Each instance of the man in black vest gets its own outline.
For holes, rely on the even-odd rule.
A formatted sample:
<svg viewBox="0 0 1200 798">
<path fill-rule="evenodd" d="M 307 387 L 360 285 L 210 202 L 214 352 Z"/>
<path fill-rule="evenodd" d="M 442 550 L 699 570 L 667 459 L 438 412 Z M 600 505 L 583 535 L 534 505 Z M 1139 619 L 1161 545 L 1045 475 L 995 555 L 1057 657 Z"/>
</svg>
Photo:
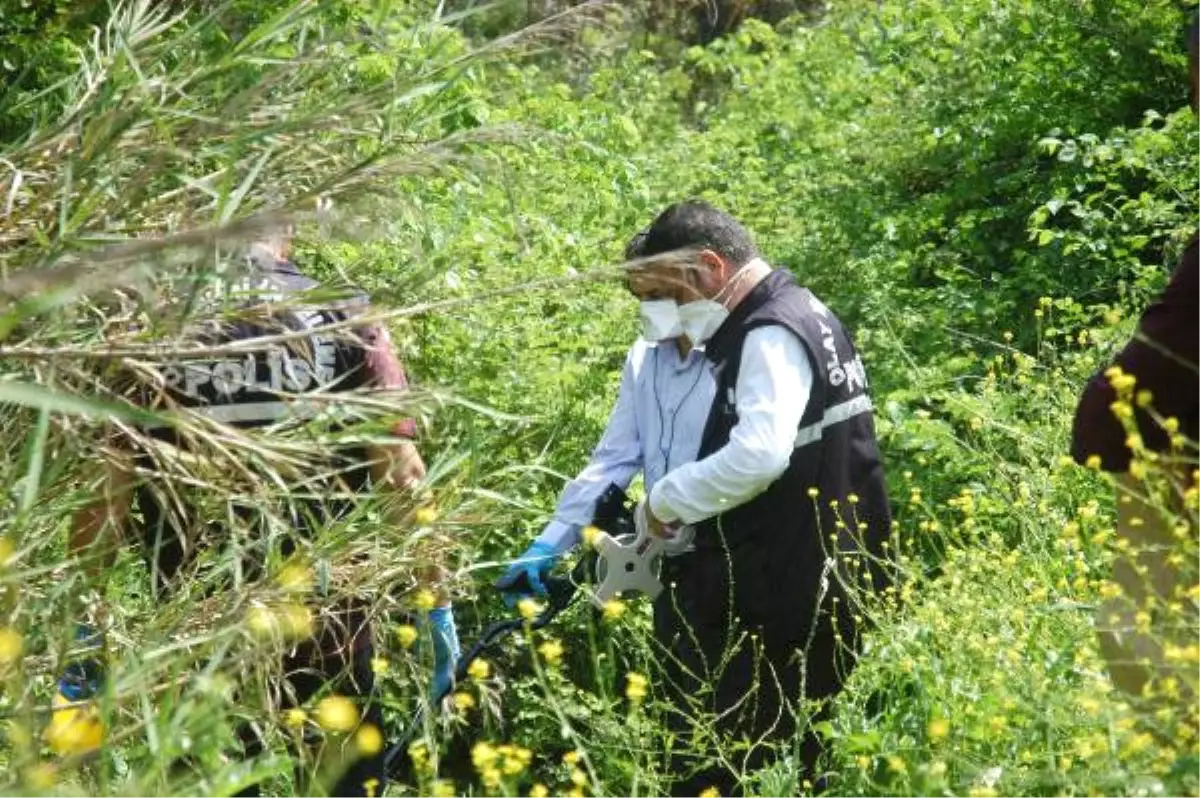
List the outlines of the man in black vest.
<svg viewBox="0 0 1200 798">
<path fill-rule="evenodd" d="M 284 335 L 292 338 L 283 345 L 254 345 L 215 355 L 185 356 L 174 352 L 160 368 L 157 386 L 139 385 L 138 403 L 153 410 L 184 408 L 191 414 L 245 429 L 300 420 L 329 404 L 330 396 L 368 389 L 405 390 L 406 377 L 382 324 L 362 324 L 338 332 L 327 327 L 351 320 L 366 310 L 365 298 L 316 299 L 317 282 L 303 275 L 286 256 L 287 239 L 281 236 L 253 245 L 241 278 L 232 281 L 230 293 L 243 308 L 204 320 L 189 340 L 214 348 Z M 424 478 L 425 468 L 414 442 L 416 426 L 409 418 L 392 426 L 392 440 L 346 447 L 313 449 L 302 473 L 307 480 L 294 496 L 280 500 L 293 528 L 280 540 L 270 538 L 268 513 L 251 498 L 228 497 L 228 511 L 253 535 L 235 542 L 229 527 L 188 504 L 178 491 L 188 489 L 166 477 L 158 441 L 201 457 L 220 457 L 200 436 L 166 425 L 141 429 L 132 439 L 117 442 L 124 455 L 107 462 L 98 497 L 74 517 L 68 551 L 88 558 L 94 575 L 112 559 L 115 543 L 127 530 L 135 504 L 141 517 L 142 548 L 158 594 L 175 589 L 199 564 L 199 551 L 207 547 L 235 547 L 244 579 L 259 579 L 270 546 L 278 545 L 285 558 L 350 510 L 352 494 L 372 490 L 404 494 Z M 372 630 L 366 605 L 356 600 L 342 600 L 326 612 L 312 639 L 302 639 L 283 659 L 286 688 L 280 697 L 283 705 L 303 704 L 327 685 L 357 702 L 361 721 L 382 731 L 382 712 L 374 693 Z M 331 788 L 335 795 L 381 794 L 385 779 L 381 751 L 358 759 Z M 450 680 L 458 646 L 448 599 L 430 612 L 438 680 Z M 87 701 L 103 680 L 103 668 L 94 656 L 71 663 L 60 681 L 59 692 L 67 701 Z M 98 637 L 83 623 L 77 636 L 85 649 L 98 647 Z M 257 734 L 243 728 L 248 755 L 262 750 Z"/>
<path fill-rule="evenodd" d="M 695 531 L 692 551 L 665 558 L 661 579 L 666 587 L 654 606 L 654 623 L 666 674 L 661 690 L 673 709 L 669 716 L 675 740 L 671 766 L 673 795 L 695 795 L 712 786 L 727 796 L 739 790 L 736 773 L 703 765 L 716 759 L 695 726 L 713 727 L 728 739 L 788 744 L 798 732 L 794 713 L 799 698 L 825 699 L 838 692 L 854 663 L 858 636 L 852 605 L 864 587 L 878 589 L 887 581 L 886 546 L 891 520 L 862 362 L 837 318 L 786 271 L 770 269 L 760 258 L 748 232 L 730 216 L 704 203 L 688 202 L 670 207 L 631 242 L 625 258 L 651 264 L 630 273 L 629 289 L 641 302 L 642 334 L 629 351 L 609 423 L 587 466 L 565 487 L 553 520 L 495 584 L 508 595 L 544 591 L 543 576 L 578 539 L 608 485 L 624 489 L 640 470 L 651 493 L 636 516 L 658 534 L 670 535 L 687 525 Z M 810 775 L 821 749 L 811 724 L 821 717 L 807 713 L 799 741 L 802 763 Z M 726 760 L 742 772 L 766 765 L 771 755 L 760 745 Z"/>
<path fill-rule="evenodd" d="M 668 207 L 650 226 L 640 247 L 643 258 L 687 251 L 687 266 L 651 268 L 645 278 L 673 287 L 683 331 L 693 345 L 703 347 L 718 384 L 695 462 L 680 466 L 655 484 L 643 509 L 651 529 L 666 535 L 683 524 L 695 529 L 695 552 L 666 560 L 662 580 L 668 587 L 655 603 L 655 636 L 668 652 L 668 694 L 684 716 L 679 728 L 687 740 L 690 722 L 716 719 L 719 731 L 750 740 L 788 740 L 798 732 L 792 713 L 798 698 L 826 699 L 838 692 L 855 661 L 857 631 L 852 620 L 857 591 L 880 588 L 886 580 L 885 556 L 891 520 L 863 363 L 837 317 L 785 270 L 773 270 L 763 262 L 748 232 L 730 216 L 701 201 Z M 736 788 L 732 773 L 683 773 L 673 791 L 690 795 L 712 782 L 726 795 Z M 810 723 L 802 728 L 801 756 L 810 776 L 821 747 Z M 746 769 L 762 766 L 769 755 L 760 747 L 744 760 Z"/>
</svg>

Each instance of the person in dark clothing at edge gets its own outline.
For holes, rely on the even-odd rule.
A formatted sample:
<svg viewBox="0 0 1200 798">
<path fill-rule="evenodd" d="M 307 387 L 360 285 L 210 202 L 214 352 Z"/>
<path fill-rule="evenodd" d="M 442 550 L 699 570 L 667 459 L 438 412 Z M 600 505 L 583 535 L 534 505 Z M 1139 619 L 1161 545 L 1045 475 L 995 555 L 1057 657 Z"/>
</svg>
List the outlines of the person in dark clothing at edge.
<svg viewBox="0 0 1200 798">
<path fill-rule="evenodd" d="M 827 699 L 839 692 L 855 661 L 858 634 L 852 619 L 853 585 L 881 587 L 891 519 L 863 363 L 837 317 L 785 270 L 771 268 L 761 259 L 749 233 L 731 216 L 705 203 L 692 200 L 669 207 L 632 243 L 626 256 L 647 258 L 648 267 L 631 272 L 629 288 L 641 301 L 643 335 L 631 349 L 610 423 L 587 468 L 565 488 L 553 521 L 496 585 L 506 592 L 537 585 L 558 558 L 576 543 L 596 497 L 611 483 L 625 489 L 639 469 L 644 473 L 648 497 L 634 511 L 639 524 L 667 537 L 689 524 L 695 532 L 691 551 L 665 559 L 661 579 L 666 588 L 654 604 L 654 634 L 663 651 L 664 679 L 659 690 L 670 704 L 669 727 L 677 737 L 670 764 L 673 795 L 695 795 L 712 786 L 725 796 L 740 792 L 739 773 L 714 765 L 700 729 L 714 727 L 735 741 L 776 743 L 788 751 L 798 732 L 805 775 L 816 781 L 815 765 L 822 748 L 810 725 L 796 730 L 798 699 Z M 735 769 L 748 772 L 768 764 L 775 752 L 756 745 L 734 755 Z"/>
<path fill-rule="evenodd" d="M 1077 462 L 1114 474 L 1118 494 L 1117 533 L 1130 547 L 1113 560 L 1113 577 L 1123 594 L 1104 600 L 1097 613 L 1097 638 L 1115 684 L 1128 693 L 1139 697 L 1152 680 L 1181 674 L 1166 662 L 1164 643 L 1172 642 L 1166 628 L 1138 629 L 1138 610 L 1149 610 L 1191 587 L 1195 581 L 1171 560 L 1177 546 L 1172 530 L 1177 519 L 1187 519 L 1195 535 L 1196 510 L 1177 499 L 1196 486 L 1197 442 L 1200 432 L 1200 277 L 1198 273 L 1198 237 L 1192 236 L 1163 292 L 1142 314 L 1134 336 L 1109 365 L 1091 378 L 1083 392 L 1074 417 L 1071 454 Z M 1149 500 L 1141 475 L 1145 458 L 1135 458 L 1130 446 L 1134 426 L 1144 451 L 1152 452 L 1159 465 L 1172 472 L 1179 486 L 1167 516 Z M 1197 20 L 1194 16 L 1187 32 L 1191 106 L 1197 111 L 1197 61 L 1198 45 Z M 1190 677 L 1178 679 L 1194 704 L 1195 668 L 1190 668 Z M 1191 644 L 1195 643 L 1194 624 L 1189 624 Z"/>
<path fill-rule="evenodd" d="M 180 358 L 161 367 L 161 393 L 139 388 L 140 403 L 156 410 L 176 406 L 237 428 L 262 427 L 304 412 L 304 397 L 366 389 L 405 390 L 408 382 L 385 329 L 380 323 L 356 326 L 351 334 L 320 331 L 321 326 L 349 320 L 366 310 L 365 298 L 325 302 L 319 308 L 305 307 L 302 297 L 319 285 L 301 273 L 287 257 L 288 237 L 281 235 L 253 245 L 246 260 L 245 294 L 256 299 L 244 317 L 230 324 L 206 324 L 205 343 L 212 345 L 313 328 L 313 333 L 288 346 L 234 352 L 222 359 Z M 231 545 L 226 525 L 207 522 L 195 508 L 178 505 L 147 446 L 127 439 L 116 440 L 123 457 L 107 463 L 96 499 L 73 516 L 68 549 L 103 565 L 112 561 L 116 543 L 128 530 L 134 505 L 140 511 L 142 547 L 157 593 L 172 590 L 197 561 L 199 547 Z M 364 602 L 345 598 L 326 610 L 311 639 L 299 641 L 282 659 L 285 689 L 278 692 L 281 705 L 303 704 L 326 686 L 357 701 L 362 723 L 383 729 L 382 709 L 374 698 L 372 628 Z M 371 490 L 407 495 L 425 476 L 425 466 L 415 445 L 416 423 L 408 418 L 392 426 L 393 441 L 373 443 L 351 451 L 313 452 L 323 472 L 321 488 L 304 488 L 313 499 L 291 498 L 286 509 L 293 528 L 279 547 L 286 558 L 297 550 L 297 540 L 310 539 L 349 507 L 338 495 Z M 59 682 L 60 701 L 87 701 L 98 692 L 105 672 L 97 657 L 100 636 L 87 624 L 80 623 L 75 637 L 87 656 L 70 663 Z M 434 693 L 451 679 L 459 648 L 450 603 L 443 594 L 430 616 L 435 658 Z M 381 794 L 385 781 L 382 752 L 357 759 L 330 789 L 334 795 Z M 241 564 L 249 579 L 260 578 L 267 544 L 266 521 L 255 508 L 238 503 L 231 509 L 263 538 L 243 545 Z M 151 438 L 185 448 L 195 448 L 186 436 L 164 426 L 143 429 Z M 246 725 L 240 731 L 247 757 L 262 752 L 259 733 Z M 258 794 L 256 784 L 240 794 Z"/>
</svg>

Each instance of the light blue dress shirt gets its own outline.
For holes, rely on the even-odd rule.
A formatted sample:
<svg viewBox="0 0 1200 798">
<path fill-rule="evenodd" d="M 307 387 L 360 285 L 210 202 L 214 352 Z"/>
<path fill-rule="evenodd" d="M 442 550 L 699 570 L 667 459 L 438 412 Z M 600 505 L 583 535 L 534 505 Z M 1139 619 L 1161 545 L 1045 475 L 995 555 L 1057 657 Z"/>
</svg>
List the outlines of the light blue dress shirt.
<svg viewBox="0 0 1200 798">
<path fill-rule="evenodd" d="M 573 547 L 578 540 L 581 528 L 591 522 L 596 502 L 611 483 L 625 490 L 639 471 L 643 471 L 647 494 L 669 471 L 696 460 L 705 424 L 714 399 L 716 386 L 711 364 L 700 349 L 693 349 L 683 358 L 674 340 L 651 344 L 639 338 L 627 353 L 617 400 L 604 434 L 583 471 L 564 488 L 554 518 L 538 538 L 561 552 Z"/>
</svg>

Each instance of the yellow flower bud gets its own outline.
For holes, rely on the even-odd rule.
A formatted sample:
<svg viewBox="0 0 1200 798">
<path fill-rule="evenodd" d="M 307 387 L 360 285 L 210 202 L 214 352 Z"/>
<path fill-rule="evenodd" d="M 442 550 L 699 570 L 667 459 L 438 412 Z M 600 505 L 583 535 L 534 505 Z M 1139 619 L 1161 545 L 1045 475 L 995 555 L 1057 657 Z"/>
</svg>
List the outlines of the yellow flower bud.
<svg viewBox="0 0 1200 798">
<path fill-rule="evenodd" d="M 362 725 L 356 733 L 354 738 L 356 747 L 365 756 L 372 756 L 378 753 L 383 747 L 383 739 L 382 734 L 378 728 L 373 724 L 368 723 Z"/>
<path fill-rule="evenodd" d="M 467 672 L 470 677 L 478 682 L 486 679 L 490 676 L 490 665 L 485 659 L 475 659 L 468 667 Z"/>
<path fill-rule="evenodd" d="M 53 701 L 58 708 L 52 712 L 51 719 L 44 733 L 45 741 L 55 753 L 61 756 L 76 756 L 88 753 L 99 748 L 103 742 L 105 728 L 95 708 L 91 706 L 68 706 L 69 702 L 59 696 Z"/>
<path fill-rule="evenodd" d="M 287 709 L 283 714 L 283 724 L 289 728 L 296 729 L 302 727 L 307 720 L 307 714 L 303 709 L 295 708 Z"/>
<path fill-rule="evenodd" d="M 632 672 L 627 674 L 627 678 L 626 697 L 633 703 L 638 703 L 646 697 L 648 681 L 645 676 Z"/>
<path fill-rule="evenodd" d="M 0 668 L 5 668 L 16 663 L 22 656 L 24 643 L 22 635 L 12 628 L 0 628 Z"/>
<path fill-rule="evenodd" d="M 520 600 L 517 605 L 518 610 L 521 616 L 527 621 L 531 621 L 537 617 L 542 611 L 542 606 L 537 602 L 531 598 L 526 597 Z"/>
<path fill-rule="evenodd" d="M 403 624 L 396 628 L 396 635 L 401 647 L 406 649 L 412 646 L 418 638 L 418 632 L 416 628 L 411 625 Z"/>
<path fill-rule="evenodd" d="M 419 611 L 428 612 L 432 610 L 436 605 L 436 598 L 432 591 L 425 589 L 421 589 L 416 594 L 413 601 L 414 605 Z"/>
<path fill-rule="evenodd" d="M 331 695 L 321 700 L 315 710 L 315 716 L 318 723 L 325 731 L 340 732 L 349 732 L 359 723 L 359 716 L 358 709 L 350 699 L 340 695 Z"/>
</svg>

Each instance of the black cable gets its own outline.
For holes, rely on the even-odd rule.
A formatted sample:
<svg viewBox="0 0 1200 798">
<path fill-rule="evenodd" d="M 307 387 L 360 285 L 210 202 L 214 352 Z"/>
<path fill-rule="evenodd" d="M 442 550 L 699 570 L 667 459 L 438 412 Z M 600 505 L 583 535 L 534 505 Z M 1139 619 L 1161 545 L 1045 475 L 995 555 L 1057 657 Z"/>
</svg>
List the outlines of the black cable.
<svg viewBox="0 0 1200 798">
<path fill-rule="evenodd" d="M 664 476 L 670 473 L 670 464 L 671 452 L 674 442 L 677 416 L 694 392 L 704 372 L 703 361 L 699 366 L 693 382 L 671 414 L 669 432 L 666 449 L 662 445 L 664 433 L 667 429 L 664 417 L 664 413 L 658 391 L 657 380 L 659 367 L 658 352 L 659 347 L 655 346 L 655 356 L 654 371 L 652 377 L 652 390 L 654 397 L 660 426 L 658 446 L 660 454 L 664 462 Z"/>
</svg>

